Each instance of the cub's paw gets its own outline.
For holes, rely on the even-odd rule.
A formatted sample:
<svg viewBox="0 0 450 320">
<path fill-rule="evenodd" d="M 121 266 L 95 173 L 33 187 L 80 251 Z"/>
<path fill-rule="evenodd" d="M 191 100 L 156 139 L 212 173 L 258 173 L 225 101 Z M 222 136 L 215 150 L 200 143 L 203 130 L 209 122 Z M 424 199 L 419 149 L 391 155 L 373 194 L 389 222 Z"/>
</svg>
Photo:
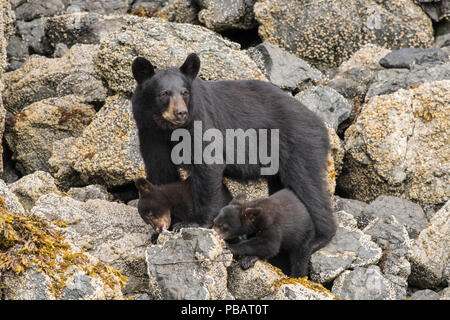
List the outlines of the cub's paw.
<svg viewBox="0 0 450 320">
<path fill-rule="evenodd" d="M 177 232 L 179 232 L 182 228 L 195 227 L 199 227 L 199 224 L 195 223 L 187 223 L 179 222 L 172 225 L 172 231 Z"/>
<path fill-rule="evenodd" d="M 159 236 L 159 234 L 160 233 L 156 232 L 152 234 L 150 239 L 152 244 L 156 244 L 157 240 Z"/>
<path fill-rule="evenodd" d="M 248 269 L 254 266 L 254 265 L 258 259 L 258 257 L 254 256 L 246 256 L 242 258 L 240 262 L 241 268 L 244 270 Z"/>
</svg>

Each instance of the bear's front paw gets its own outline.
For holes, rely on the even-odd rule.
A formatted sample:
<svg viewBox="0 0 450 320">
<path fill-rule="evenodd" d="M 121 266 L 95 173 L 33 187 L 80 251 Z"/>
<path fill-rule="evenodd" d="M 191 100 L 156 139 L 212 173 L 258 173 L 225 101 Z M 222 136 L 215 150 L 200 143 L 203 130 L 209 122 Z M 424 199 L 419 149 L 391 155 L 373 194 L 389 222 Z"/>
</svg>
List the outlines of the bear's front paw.
<svg viewBox="0 0 450 320">
<path fill-rule="evenodd" d="M 248 269 L 254 266 L 254 265 L 258 259 L 258 257 L 254 256 L 246 256 L 242 258 L 240 262 L 241 268 L 244 270 Z"/>
<path fill-rule="evenodd" d="M 156 244 L 157 240 L 159 236 L 159 234 L 160 233 L 156 232 L 152 234 L 150 239 L 152 244 Z"/>
<path fill-rule="evenodd" d="M 195 227 L 199 227 L 199 224 L 195 223 L 187 223 L 179 222 L 174 224 L 173 223 L 172 229 L 174 232 L 178 232 L 183 228 Z"/>
</svg>

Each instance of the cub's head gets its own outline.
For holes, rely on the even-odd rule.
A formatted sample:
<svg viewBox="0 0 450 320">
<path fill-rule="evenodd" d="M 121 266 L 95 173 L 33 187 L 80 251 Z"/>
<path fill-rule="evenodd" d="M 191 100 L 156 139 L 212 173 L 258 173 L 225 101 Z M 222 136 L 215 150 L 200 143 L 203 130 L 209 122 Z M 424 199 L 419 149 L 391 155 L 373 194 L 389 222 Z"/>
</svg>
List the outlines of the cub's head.
<svg viewBox="0 0 450 320">
<path fill-rule="evenodd" d="M 245 200 L 245 194 L 241 193 L 236 197 L 226 206 L 221 209 L 218 215 L 213 222 L 213 229 L 225 240 L 232 240 L 249 233 L 253 230 L 253 225 L 255 220 L 259 215 L 261 211 L 261 208 L 246 207 Z"/>
<path fill-rule="evenodd" d="M 186 124 L 189 120 L 190 112 L 189 108 L 192 95 L 191 89 L 193 80 L 196 78 L 200 68 L 200 59 L 195 53 L 191 53 L 180 68 L 172 68 L 161 70 L 156 70 L 150 61 L 142 57 L 135 58 L 132 65 L 132 73 L 138 85 L 133 96 L 133 110 L 137 118 L 143 117 L 145 120 L 149 115 L 163 129 L 172 129 L 180 127 Z"/>
<path fill-rule="evenodd" d="M 143 220 L 148 224 L 149 224 L 159 233 L 168 229 L 171 223 L 171 203 L 167 197 L 158 187 L 153 185 L 147 180 L 143 178 L 139 178 L 134 182 L 139 192 L 138 211 Z"/>
</svg>

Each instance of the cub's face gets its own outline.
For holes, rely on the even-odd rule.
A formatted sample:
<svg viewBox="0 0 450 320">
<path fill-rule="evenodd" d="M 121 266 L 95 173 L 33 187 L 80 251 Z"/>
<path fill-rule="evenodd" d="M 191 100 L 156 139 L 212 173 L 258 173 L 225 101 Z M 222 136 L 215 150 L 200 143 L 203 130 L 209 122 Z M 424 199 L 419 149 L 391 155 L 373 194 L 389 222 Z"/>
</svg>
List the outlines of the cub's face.
<svg viewBox="0 0 450 320">
<path fill-rule="evenodd" d="M 218 215 L 213 222 L 213 229 L 225 240 L 231 240 L 236 238 L 244 234 L 241 221 L 240 216 L 242 209 L 240 205 L 235 204 L 231 204 L 222 208 Z"/>
<path fill-rule="evenodd" d="M 136 121 L 148 121 L 149 116 L 154 120 L 157 125 L 163 129 L 174 129 L 182 126 L 189 122 L 190 114 L 190 102 L 192 95 L 192 83 L 198 73 L 200 66 L 200 60 L 196 54 L 190 54 L 184 63 L 180 68 L 172 68 L 161 70 L 155 70 L 152 64 L 146 59 L 138 56 L 133 62 L 132 67 L 133 75 L 138 84 L 132 99 Z"/>
<path fill-rule="evenodd" d="M 159 233 L 168 229 L 171 224 L 171 218 L 170 203 L 163 193 L 154 186 L 147 180 L 143 178 L 138 178 L 135 183 L 139 192 L 138 211 L 142 219 L 148 224 L 149 224 Z"/>
</svg>

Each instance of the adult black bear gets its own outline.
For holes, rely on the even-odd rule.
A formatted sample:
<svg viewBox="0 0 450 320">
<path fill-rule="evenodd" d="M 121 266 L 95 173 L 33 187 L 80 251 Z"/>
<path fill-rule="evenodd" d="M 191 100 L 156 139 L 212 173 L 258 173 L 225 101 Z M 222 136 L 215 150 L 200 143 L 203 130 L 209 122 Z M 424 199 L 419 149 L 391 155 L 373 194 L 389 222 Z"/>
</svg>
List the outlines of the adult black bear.
<svg viewBox="0 0 450 320">
<path fill-rule="evenodd" d="M 213 228 L 225 240 L 234 240 L 245 235 L 247 239 L 234 243 L 229 243 L 228 246 L 233 254 L 244 256 L 240 265 L 245 269 L 252 267 L 258 258 L 265 259 L 281 268 L 284 273 L 292 277 L 299 277 L 307 275 L 309 262 L 312 252 L 312 246 L 315 236 L 315 230 L 314 225 L 306 208 L 299 200 L 293 192 L 287 189 L 283 189 L 268 197 L 245 202 L 245 194 L 237 196 L 230 204 L 221 209 L 220 213 L 214 220 Z M 288 263 L 278 264 L 286 256 Z"/>
<path fill-rule="evenodd" d="M 132 100 L 133 114 L 137 125 L 141 152 L 145 165 L 148 179 L 155 184 L 165 184 L 179 180 L 177 169 L 171 159 L 171 150 L 175 143 L 170 140 L 173 129 L 182 127 L 188 129 L 194 140 L 194 121 L 201 121 L 203 131 L 214 127 L 225 135 L 225 129 L 279 129 L 279 170 L 275 175 L 267 176 L 270 194 L 284 188 L 290 188 L 305 205 L 315 225 L 316 237 L 313 246 L 313 251 L 324 246 L 334 234 L 336 228 L 330 205 L 330 197 L 326 189 L 325 180 L 329 142 L 327 130 L 321 119 L 298 101 L 270 83 L 256 80 L 228 81 L 205 81 L 197 77 L 200 67 L 200 58 L 195 54 L 190 54 L 180 68 L 174 67 L 156 71 L 149 61 L 141 57 L 136 58 L 132 65 L 132 72 L 137 84 Z M 238 179 L 255 179 L 261 175 L 261 168 L 265 166 L 258 160 L 258 164 L 192 164 L 184 167 L 192 173 L 192 193 L 195 213 L 202 226 L 210 227 L 214 218 L 222 207 L 222 176 Z"/>
</svg>

